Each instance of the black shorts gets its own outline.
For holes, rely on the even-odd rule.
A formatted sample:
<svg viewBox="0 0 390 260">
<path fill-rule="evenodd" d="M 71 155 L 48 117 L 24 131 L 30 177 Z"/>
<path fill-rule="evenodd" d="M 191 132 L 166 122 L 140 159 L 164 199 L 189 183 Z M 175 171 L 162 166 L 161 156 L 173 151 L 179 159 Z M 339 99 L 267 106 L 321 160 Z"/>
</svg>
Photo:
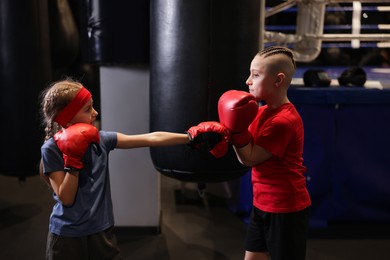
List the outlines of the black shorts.
<svg viewBox="0 0 390 260">
<path fill-rule="evenodd" d="M 46 260 L 69 260 L 67 259 L 78 260 L 93 259 L 97 260 L 101 259 L 120 260 L 124 258 L 120 254 L 115 235 L 113 232 L 113 227 L 99 233 L 87 236 L 79 237 L 66 237 L 55 235 L 49 231 L 46 250 Z"/>
<path fill-rule="evenodd" d="M 262 211 L 255 207 L 253 207 L 250 218 L 245 244 L 245 250 L 251 252 L 269 252 L 272 260 L 304 260 L 306 253 L 306 244 L 309 219 L 309 207 L 301 211 L 290 213 L 270 213 Z"/>
</svg>

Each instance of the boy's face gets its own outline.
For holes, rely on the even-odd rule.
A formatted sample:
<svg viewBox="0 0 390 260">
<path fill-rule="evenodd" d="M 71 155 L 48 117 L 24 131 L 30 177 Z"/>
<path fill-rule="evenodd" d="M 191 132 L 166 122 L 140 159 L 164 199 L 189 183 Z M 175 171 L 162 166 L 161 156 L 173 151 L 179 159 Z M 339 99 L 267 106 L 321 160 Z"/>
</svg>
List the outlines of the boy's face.
<svg viewBox="0 0 390 260">
<path fill-rule="evenodd" d="M 252 61 L 250 67 L 250 74 L 246 82 L 249 88 L 249 92 L 256 97 L 257 101 L 263 100 L 267 101 L 267 100 L 272 94 L 273 87 L 276 80 L 276 75 L 270 71 L 267 65 L 269 57 L 267 58 L 260 57 L 259 55 L 256 55 Z"/>
<path fill-rule="evenodd" d="M 93 124 L 97 117 L 98 113 L 93 107 L 93 102 L 92 97 L 83 107 L 73 118 L 70 122 L 70 124 L 80 123 L 84 123 Z"/>
</svg>

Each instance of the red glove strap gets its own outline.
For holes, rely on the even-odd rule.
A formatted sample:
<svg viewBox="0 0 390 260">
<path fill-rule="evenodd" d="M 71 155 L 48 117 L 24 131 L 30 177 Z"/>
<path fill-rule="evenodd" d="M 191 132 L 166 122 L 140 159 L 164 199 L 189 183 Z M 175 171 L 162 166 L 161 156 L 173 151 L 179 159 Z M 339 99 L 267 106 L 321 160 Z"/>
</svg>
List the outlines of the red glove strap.
<svg viewBox="0 0 390 260">
<path fill-rule="evenodd" d="M 210 153 L 216 158 L 220 158 L 224 156 L 225 156 L 228 151 L 228 142 L 225 140 L 223 140 L 217 144 L 214 148 L 210 150 Z"/>
<path fill-rule="evenodd" d="M 251 135 L 250 135 L 249 131 L 243 131 L 245 132 L 237 133 L 231 133 L 230 137 L 231 141 L 232 144 L 238 148 L 241 148 L 245 146 L 249 143 L 251 139 Z"/>
</svg>

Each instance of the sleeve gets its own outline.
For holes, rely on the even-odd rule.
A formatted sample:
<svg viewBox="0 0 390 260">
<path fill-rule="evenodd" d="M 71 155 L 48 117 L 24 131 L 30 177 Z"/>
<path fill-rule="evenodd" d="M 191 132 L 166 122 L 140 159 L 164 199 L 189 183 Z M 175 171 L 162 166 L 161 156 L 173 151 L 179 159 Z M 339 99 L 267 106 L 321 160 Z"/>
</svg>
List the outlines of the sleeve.
<svg viewBox="0 0 390 260">
<path fill-rule="evenodd" d="M 43 166 L 43 172 L 44 174 L 48 174 L 55 171 L 63 171 L 64 169 L 64 163 L 61 151 L 58 148 L 55 143 L 53 139 L 49 139 L 41 148 L 41 154 Z"/>
<path fill-rule="evenodd" d="M 102 141 L 101 145 L 108 151 L 114 150 L 116 148 L 117 144 L 117 132 L 107 131 L 102 131 L 102 130 L 100 131 L 101 143 Z"/>
<path fill-rule="evenodd" d="M 265 126 L 258 139 L 257 144 L 270 152 L 275 156 L 279 157 L 280 159 L 283 155 L 293 135 L 293 131 L 290 123 L 286 118 L 282 117 L 274 117 L 269 124 Z"/>
</svg>

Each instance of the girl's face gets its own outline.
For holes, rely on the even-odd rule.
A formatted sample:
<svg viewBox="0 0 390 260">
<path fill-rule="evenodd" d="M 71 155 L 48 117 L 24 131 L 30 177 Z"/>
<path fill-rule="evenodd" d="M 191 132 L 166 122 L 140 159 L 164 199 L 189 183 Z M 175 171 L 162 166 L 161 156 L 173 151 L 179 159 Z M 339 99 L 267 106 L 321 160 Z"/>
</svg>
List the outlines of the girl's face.
<svg viewBox="0 0 390 260">
<path fill-rule="evenodd" d="M 272 96 L 272 92 L 274 87 L 274 84 L 276 79 L 276 75 L 267 70 L 267 60 L 260 56 L 256 55 L 252 61 L 250 67 L 250 74 L 246 82 L 249 88 L 249 92 L 256 97 L 258 101 L 264 100 L 266 101 Z"/>
<path fill-rule="evenodd" d="M 83 107 L 73 118 L 69 123 L 71 124 L 80 123 L 84 123 L 93 124 L 97 117 L 98 113 L 93 107 L 93 102 L 92 97 Z"/>
</svg>

